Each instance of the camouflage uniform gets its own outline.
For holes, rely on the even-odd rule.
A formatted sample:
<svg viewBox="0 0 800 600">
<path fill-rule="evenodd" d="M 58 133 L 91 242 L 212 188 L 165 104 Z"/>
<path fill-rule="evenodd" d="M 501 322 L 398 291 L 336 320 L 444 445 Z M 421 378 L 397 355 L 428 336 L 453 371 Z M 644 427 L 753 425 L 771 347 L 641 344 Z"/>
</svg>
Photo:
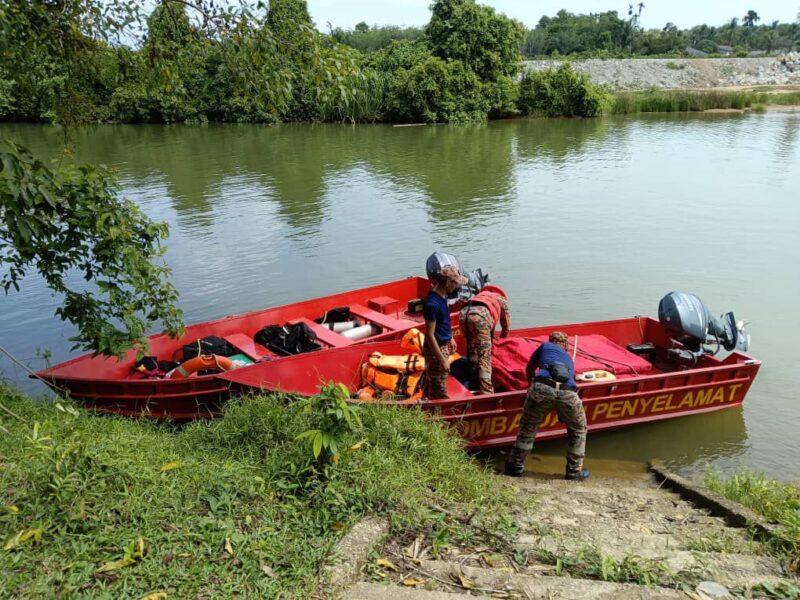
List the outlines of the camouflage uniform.
<svg viewBox="0 0 800 600">
<path fill-rule="evenodd" d="M 543 383 L 533 382 L 529 388 L 524 407 L 517 439 L 508 459 L 510 464 L 522 465 L 533 446 L 538 427 L 555 407 L 559 420 L 567 426 L 567 471 L 573 473 L 581 471 L 585 454 L 587 427 L 585 412 L 581 400 L 576 392 L 565 389 L 557 390 Z"/>
<path fill-rule="evenodd" d="M 467 347 L 467 357 L 473 373 L 473 381 L 477 383 L 479 394 L 493 394 L 491 357 L 493 333 L 496 325 L 493 320 L 490 310 L 485 306 L 479 304 L 473 305 L 471 304 L 461 310 L 459 317 L 459 326 L 466 339 Z M 499 295 L 498 299 L 502 307 L 500 319 L 503 330 L 507 332 L 510 322 L 510 314 L 506 299 Z"/>
<path fill-rule="evenodd" d="M 432 400 L 449 398 L 446 387 L 447 378 L 449 374 L 449 369 L 443 369 L 437 358 L 432 352 L 427 344 L 423 348 L 423 355 L 426 361 L 425 382 L 425 397 Z M 456 345 L 453 339 L 439 345 L 446 361 L 449 362 L 449 356 L 456 351 Z"/>
</svg>

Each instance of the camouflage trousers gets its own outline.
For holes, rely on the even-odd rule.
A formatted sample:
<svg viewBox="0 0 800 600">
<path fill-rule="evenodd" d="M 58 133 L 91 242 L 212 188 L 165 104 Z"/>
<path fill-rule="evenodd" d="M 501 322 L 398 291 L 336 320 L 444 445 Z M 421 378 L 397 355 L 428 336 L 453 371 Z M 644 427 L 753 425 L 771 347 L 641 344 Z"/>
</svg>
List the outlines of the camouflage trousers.
<svg viewBox="0 0 800 600">
<path fill-rule="evenodd" d="M 492 345 L 492 333 L 494 325 L 489 309 L 483 306 L 469 306 L 461 310 L 459 317 L 459 325 L 466 339 L 467 356 L 473 375 L 473 381 L 477 385 L 480 394 L 489 394 L 493 393 L 491 357 Z"/>
<path fill-rule="evenodd" d="M 449 398 L 447 391 L 446 384 L 449 373 L 449 368 L 444 368 L 439 362 L 437 358 L 425 345 L 423 353 L 426 362 L 425 381 L 425 397 L 432 400 Z M 449 364 L 449 358 L 456 350 L 456 345 L 452 339 L 445 343 L 439 343 L 441 350 L 446 362 Z"/>
<path fill-rule="evenodd" d="M 539 427 L 551 411 L 555 408 L 559 419 L 567 427 L 567 472 L 578 472 L 583 468 L 587 431 L 586 417 L 582 403 L 577 393 L 569 390 L 557 390 L 545 384 L 533 382 L 530 387 L 525 402 L 516 443 L 509 456 L 508 462 L 520 466 L 534 447 L 534 440 Z"/>
</svg>

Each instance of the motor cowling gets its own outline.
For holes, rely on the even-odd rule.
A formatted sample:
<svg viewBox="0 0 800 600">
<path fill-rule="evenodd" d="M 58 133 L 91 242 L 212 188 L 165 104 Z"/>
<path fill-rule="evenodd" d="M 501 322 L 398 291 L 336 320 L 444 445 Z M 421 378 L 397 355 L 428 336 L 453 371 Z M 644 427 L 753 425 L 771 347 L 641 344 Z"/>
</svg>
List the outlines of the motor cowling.
<svg viewBox="0 0 800 600">
<path fill-rule="evenodd" d="M 465 301 L 477 294 L 488 281 L 490 277 L 479 268 L 472 271 L 466 272 L 462 266 L 459 260 L 455 255 L 440 251 L 436 251 L 427 258 L 426 265 L 426 273 L 429 279 L 433 279 L 441 270 L 445 266 L 455 266 L 461 274 L 467 278 L 467 283 L 459 288 L 450 295 L 451 301 L 459 300 Z"/>
<path fill-rule="evenodd" d="M 744 323 L 736 321 L 732 311 L 718 317 L 713 316 L 707 307 L 697 295 L 684 292 L 671 292 L 661 299 L 658 309 L 659 320 L 666 328 L 676 341 L 680 342 L 691 352 L 697 354 L 715 354 L 722 347 L 729 351 L 735 350 L 748 351 L 750 338 L 744 329 Z M 704 346 L 716 343 L 716 349 L 710 350 Z"/>
</svg>

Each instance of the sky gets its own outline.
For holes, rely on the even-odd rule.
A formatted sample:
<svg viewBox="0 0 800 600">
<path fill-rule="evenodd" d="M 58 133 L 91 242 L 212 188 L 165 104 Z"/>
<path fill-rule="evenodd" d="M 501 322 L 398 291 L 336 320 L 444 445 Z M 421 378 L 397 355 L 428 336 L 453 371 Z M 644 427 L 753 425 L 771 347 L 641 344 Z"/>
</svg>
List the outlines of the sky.
<svg viewBox="0 0 800 600">
<path fill-rule="evenodd" d="M 644 28 L 662 28 L 669 20 L 681 28 L 688 28 L 698 24 L 720 25 L 734 17 L 740 18 L 751 8 L 761 16 L 761 23 L 767 24 L 774 20 L 794 23 L 800 10 L 800 0 L 645 0 L 641 23 Z M 308 7 L 312 18 L 320 30 L 327 31 L 329 22 L 335 27 L 351 28 L 360 21 L 365 21 L 369 24 L 424 25 L 430 19 L 429 6 L 432 0 L 308 0 Z M 602 12 L 616 9 L 622 16 L 627 14 L 628 2 L 617 0 L 478 0 L 482 3 L 490 5 L 509 16 L 519 20 L 529 27 L 533 27 L 543 15 L 553 15 L 562 8 L 575 13 Z"/>
</svg>

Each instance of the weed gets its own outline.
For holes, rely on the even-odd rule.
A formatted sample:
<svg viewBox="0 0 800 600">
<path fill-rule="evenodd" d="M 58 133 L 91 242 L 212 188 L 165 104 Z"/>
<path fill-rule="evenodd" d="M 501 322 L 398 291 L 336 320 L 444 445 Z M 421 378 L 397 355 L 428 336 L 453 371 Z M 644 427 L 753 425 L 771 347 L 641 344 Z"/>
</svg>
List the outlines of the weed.
<svg viewBox="0 0 800 600">
<path fill-rule="evenodd" d="M 672 70 L 682 70 L 686 68 L 686 64 L 684 63 L 676 63 L 672 61 L 666 63 L 666 68 Z"/>
</svg>

